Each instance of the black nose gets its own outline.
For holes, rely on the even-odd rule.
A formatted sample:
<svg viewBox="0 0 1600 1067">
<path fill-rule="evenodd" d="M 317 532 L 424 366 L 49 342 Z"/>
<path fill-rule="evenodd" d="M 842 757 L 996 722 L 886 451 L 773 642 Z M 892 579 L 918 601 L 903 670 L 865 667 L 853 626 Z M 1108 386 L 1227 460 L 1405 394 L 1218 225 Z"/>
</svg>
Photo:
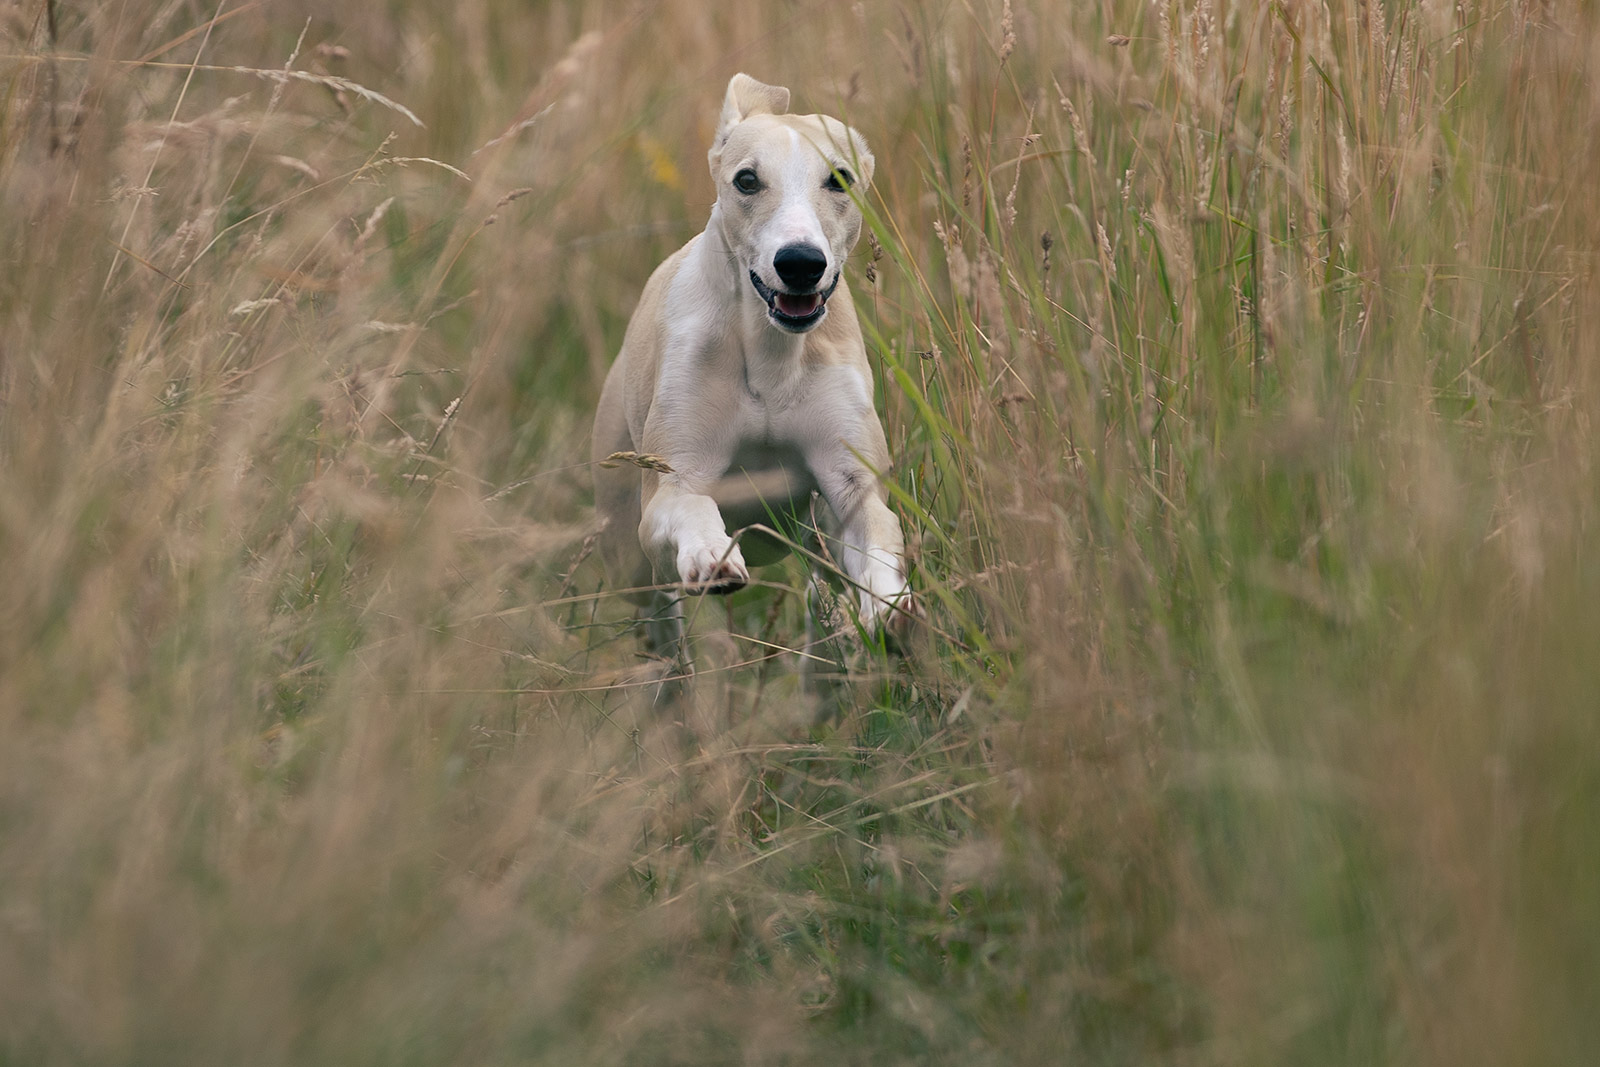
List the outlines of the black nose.
<svg viewBox="0 0 1600 1067">
<path fill-rule="evenodd" d="M 803 292 L 815 289 L 826 268 L 827 262 L 825 254 L 819 249 L 809 244 L 795 243 L 780 248 L 774 258 L 773 265 L 782 282 L 792 291 Z"/>
</svg>

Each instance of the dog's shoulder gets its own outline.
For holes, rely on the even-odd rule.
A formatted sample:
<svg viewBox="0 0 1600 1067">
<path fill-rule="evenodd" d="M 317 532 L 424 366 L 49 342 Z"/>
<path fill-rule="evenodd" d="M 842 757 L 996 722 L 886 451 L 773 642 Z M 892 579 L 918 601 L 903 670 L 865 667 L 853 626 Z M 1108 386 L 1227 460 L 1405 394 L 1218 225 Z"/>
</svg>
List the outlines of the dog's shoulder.
<svg viewBox="0 0 1600 1067">
<path fill-rule="evenodd" d="M 703 233 L 697 235 L 657 266 L 647 279 L 628 325 L 622 355 L 627 358 L 631 349 L 645 344 L 654 345 L 659 343 L 666 318 L 666 305 L 680 275 L 704 237 Z"/>
<path fill-rule="evenodd" d="M 618 362 L 625 364 L 626 386 L 625 393 L 630 422 L 638 432 L 658 390 L 662 364 L 668 350 L 700 350 L 703 344 L 683 344 L 686 337 L 708 338 L 726 327 L 717 321 L 718 304 L 701 291 L 706 286 L 696 259 L 703 247 L 705 234 L 699 233 L 660 264 L 649 276 L 627 327 Z"/>
<path fill-rule="evenodd" d="M 646 303 L 651 297 L 671 288 L 674 282 L 696 253 L 705 236 L 703 232 L 697 234 L 684 245 L 665 259 L 651 274 L 642 293 L 639 306 L 635 312 L 635 319 L 643 312 L 647 310 Z"/>
</svg>

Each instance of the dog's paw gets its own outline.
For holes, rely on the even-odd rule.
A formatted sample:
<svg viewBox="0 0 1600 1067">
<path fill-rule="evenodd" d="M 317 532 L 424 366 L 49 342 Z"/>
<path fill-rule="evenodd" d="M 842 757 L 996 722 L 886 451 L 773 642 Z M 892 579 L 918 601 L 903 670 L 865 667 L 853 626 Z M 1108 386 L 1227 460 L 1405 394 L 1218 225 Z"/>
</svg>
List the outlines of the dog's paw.
<svg viewBox="0 0 1600 1067">
<path fill-rule="evenodd" d="M 880 619 L 880 623 L 891 638 L 903 643 L 928 620 L 920 600 L 908 591 L 892 604 Z"/>
<path fill-rule="evenodd" d="M 887 608 L 878 619 L 891 648 L 901 651 L 908 649 L 915 638 L 924 632 L 927 617 L 920 600 L 908 591 Z"/>
<path fill-rule="evenodd" d="M 883 634 L 890 649 L 902 651 L 907 648 L 914 637 L 922 631 L 926 616 L 919 599 L 907 589 L 893 596 L 885 598 L 872 598 L 869 605 L 864 605 L 864 621 L 868 621 L 872 629 Z"/>
<path fill-rule="evenodd" d="M 734 592 L 748 584 L 750 576 L 738 546 L 730 542 L 719 550 L 711 547 L 685 548 L 679 551 L 677 562 L 680 579 L 686 592 L 697 595 L 706 594 L 725 595 Z"/>
</svg>

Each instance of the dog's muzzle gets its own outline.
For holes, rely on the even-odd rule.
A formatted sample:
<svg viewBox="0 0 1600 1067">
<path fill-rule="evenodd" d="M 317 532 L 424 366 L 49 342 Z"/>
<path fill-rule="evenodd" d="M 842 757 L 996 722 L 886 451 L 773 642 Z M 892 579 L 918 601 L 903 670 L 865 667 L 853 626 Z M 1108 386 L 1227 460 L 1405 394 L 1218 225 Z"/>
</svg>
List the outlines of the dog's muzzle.
<svg viewBox="0 0 1600 1067">
<path fill-rule="evenodd" d="M 754 288 L 768 306 L 769 318 L 779 327 L 789 332 L 800 333 L 808 331 L 819 323 L 826 314 L 826 303 L 838 286 L 840 274 L 836 274 L 834 280 L 824 291 L 801 294 L 780 292 L 764 284 L 755 272 L 751 271 L 749 276 Z"/>
</svg>

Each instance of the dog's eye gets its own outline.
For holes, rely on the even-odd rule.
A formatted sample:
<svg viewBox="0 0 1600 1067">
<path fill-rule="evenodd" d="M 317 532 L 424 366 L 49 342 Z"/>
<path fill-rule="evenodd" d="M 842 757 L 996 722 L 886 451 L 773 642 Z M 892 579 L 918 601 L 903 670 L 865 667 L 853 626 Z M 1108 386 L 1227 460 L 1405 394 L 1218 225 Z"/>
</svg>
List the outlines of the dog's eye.
<svg viewBox="0 0 1600 1067">
<path fill-rule="evenodd" d="M 733 179 L 733 184 L 738 191 L 746 195 L 753 194 L 761 189 L 761 183 L 759 178 L 753 170 L 746 168 L 736 173 Z"/>
<path fill-rule="evenodd" d="M 840 167 L 830 174 L 825 184 L 826 189 L 838 192 L 843 192 L 854 184 L 855 179 L 851 172 Z"/>
</svg>

